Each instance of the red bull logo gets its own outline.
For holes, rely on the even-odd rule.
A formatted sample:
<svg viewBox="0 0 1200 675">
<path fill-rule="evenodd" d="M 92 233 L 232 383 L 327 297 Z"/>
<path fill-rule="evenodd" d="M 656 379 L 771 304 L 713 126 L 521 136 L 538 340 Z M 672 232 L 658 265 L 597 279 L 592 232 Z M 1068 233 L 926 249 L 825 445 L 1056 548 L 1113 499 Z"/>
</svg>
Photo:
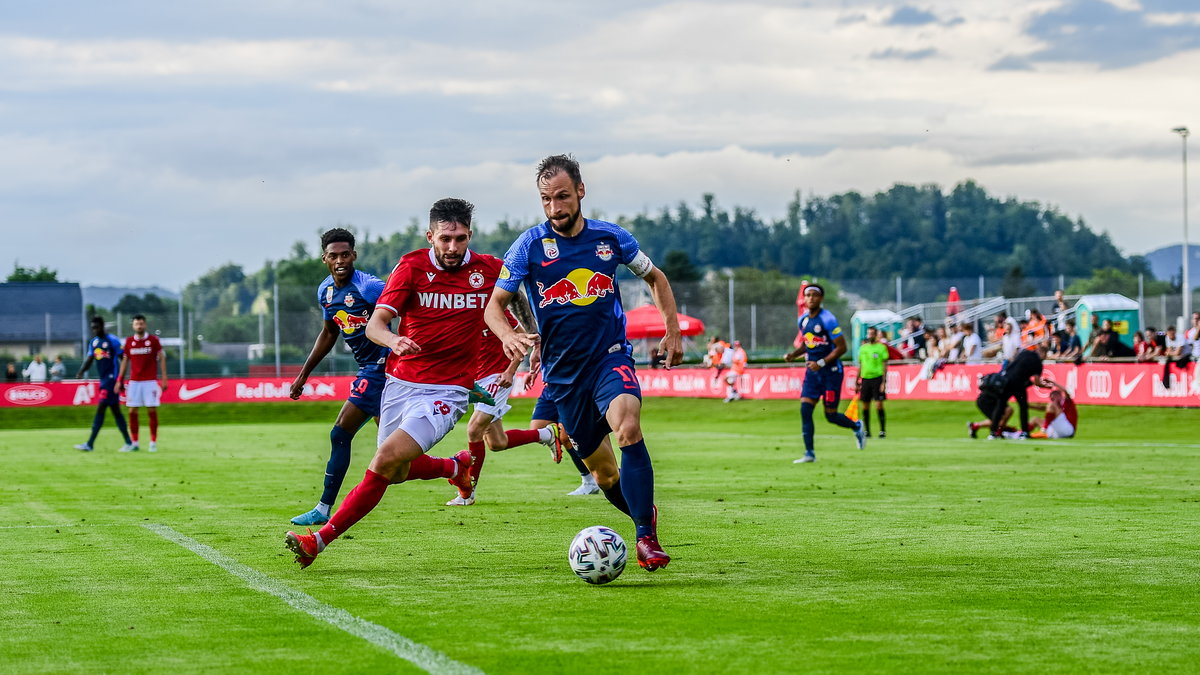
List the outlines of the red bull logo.
<svg viewBox="0 0 1200 675">
<path fill-rule="evenodd" d="M 572 271 L 565 277 L 547 287 L 540 282 L 536 284 L 540 297 L 539 308 L 554 304 L 561 305 L 569 303 L 581 306 L 590 304 L 597 299 L 616 292 L 614 279 L 607 275 L 587 269 L 580 268 Z"/>
<path fill-rule="evenodd" d="M 369 313 L 365 311 L 360 315 L 350 314 L 344 310 L 340 310 L 334 315 L 333 320 L 338 327 L 346 334 L 351 334 L 358 330 L 366 327 L 369 320 Z"/>
<path fill-rule="evenodd" d="M 811 332 L 807 332 L 803 335 L 805 344 L 808 349 L 811 349 L 821 345 L 829 344 L 829 340 L 823 335 L 818 335 Z"/>
</svg>

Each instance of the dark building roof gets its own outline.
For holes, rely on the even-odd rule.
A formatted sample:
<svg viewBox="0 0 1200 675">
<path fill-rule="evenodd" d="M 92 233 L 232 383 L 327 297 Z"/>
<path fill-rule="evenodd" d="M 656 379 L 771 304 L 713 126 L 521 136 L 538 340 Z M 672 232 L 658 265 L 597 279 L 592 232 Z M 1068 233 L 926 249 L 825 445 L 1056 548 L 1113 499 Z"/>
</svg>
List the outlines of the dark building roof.
<svg viewBox="0 0 1200 675">
<path fill-rule="evenodd" d="M 0 283 L 0 342 L 44 342 L 47 337 L 46 315 L 50 314 L 49 329 L 49 339 L 53 342 L 82 341 L 85 331 L 81 289 L 79 283 L 33 282 Z"/>
</svg>

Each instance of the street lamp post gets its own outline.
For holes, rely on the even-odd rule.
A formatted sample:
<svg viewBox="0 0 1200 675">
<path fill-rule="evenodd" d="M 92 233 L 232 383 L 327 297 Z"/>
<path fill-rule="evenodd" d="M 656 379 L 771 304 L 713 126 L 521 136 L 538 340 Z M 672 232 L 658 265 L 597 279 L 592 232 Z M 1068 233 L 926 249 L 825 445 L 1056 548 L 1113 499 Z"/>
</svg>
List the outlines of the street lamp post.
<svg viewBox="0 0 1200 675">
<path fill-rule="evenodd" d="M 1190 133 L 1187 127 L 1181 126 L 1171 130 L 1180 135 L 1182 143 L 1183 187 L 1183 234 L 1182 257 L 1182 310 L 1185 323 L 1191 318 L 1191 293 L 1189 269 L 1188 218 L 1188 192 L 1187 169 L 1187 138 Z"/>
</svg>

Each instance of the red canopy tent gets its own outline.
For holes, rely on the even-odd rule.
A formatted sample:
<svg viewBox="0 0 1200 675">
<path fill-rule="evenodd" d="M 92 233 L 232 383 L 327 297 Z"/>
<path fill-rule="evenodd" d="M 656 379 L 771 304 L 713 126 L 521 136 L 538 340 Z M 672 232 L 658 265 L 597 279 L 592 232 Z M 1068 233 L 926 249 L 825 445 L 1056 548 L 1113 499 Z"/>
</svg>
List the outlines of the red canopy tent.
<svg viewBox="0 0 1200 675">
<path fill-rule="evenodd" d="M 658 308 L 651 303 L 625 312 L 626 331 L 628 339 L 662 338 L 665 334 L 665 326 Z M 694 336 L 703 334 L 705 329 L 703 322 L 698 319 L 682 314 L 677 314 L 682 336 Z"/>
</svg>

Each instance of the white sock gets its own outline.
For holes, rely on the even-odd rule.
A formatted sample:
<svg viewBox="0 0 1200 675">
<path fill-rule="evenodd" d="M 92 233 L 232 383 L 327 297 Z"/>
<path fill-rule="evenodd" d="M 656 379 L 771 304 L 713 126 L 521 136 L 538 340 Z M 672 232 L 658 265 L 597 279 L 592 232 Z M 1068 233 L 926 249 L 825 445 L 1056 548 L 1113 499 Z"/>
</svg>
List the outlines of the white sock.
<svg viewBox="0 0 1200 675">
<path fill-rule="evenodd" d="M 328 517 L 331 510 L 331 506 L 320 502 L 315 506 L 315 510 L 319 512 L 323 516 Z"/>
<path fill-rule="evenodd" d="M 318 552 L 322 552 L 326 546 L 326 545 L 318 531 L 314 535 L 314 536 L 318 546 Z"/>
<path fill-rule="evenodd" d="M 554 441 L 554 435 L 552 431 L 549 427 L 544 427 L 538 430 L 539 434 L 539 443 L 548 445 Z"/>
</svg>

